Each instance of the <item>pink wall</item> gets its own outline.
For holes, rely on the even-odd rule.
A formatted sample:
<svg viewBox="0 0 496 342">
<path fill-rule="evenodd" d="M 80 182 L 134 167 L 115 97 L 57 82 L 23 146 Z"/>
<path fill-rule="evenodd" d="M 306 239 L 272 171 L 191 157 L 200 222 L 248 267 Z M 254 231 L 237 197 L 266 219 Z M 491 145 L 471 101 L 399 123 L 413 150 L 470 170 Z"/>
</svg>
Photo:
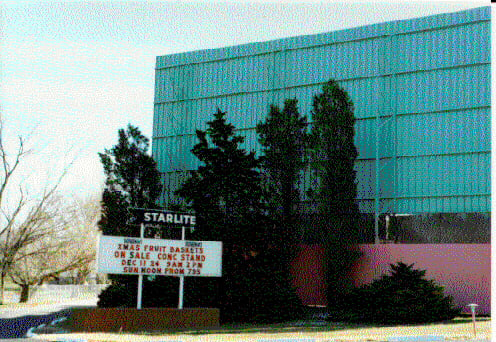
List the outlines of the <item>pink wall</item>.
<svg viewBox="0 0 496 342">
<path fill-rule="evenodd" d="M 354 267 L 353 277 L 356 285 L 367 283 L 389 272 L 389 264 L 401 261 L 407 264 L 415 263 L 414 268 L 427 270 L 426 277 L 434 280 L 440 285 L 444 287 L 445 293 L 452 296 L 456 305 L 463 306 L 472 303 L 480 304 L 476 312 L 490 314 L 490 276 L 491 268 L 490 264 L 491 248 L 490 244 L 382 244 L 380 245 L 359 245 L 359 249 L 363 252 L 363 256 Z"/>
<path fill-rule="evenodd" d="M 401 261 L 408 264 L 415 264 L 414 268 L 427 270 L 426 277 L 434 280 L 445 289 L 445 293 L 453 296 L 455 304 L 459 306 L 465 306 L 470 303 L 476 303 L 480 305 L 477 310 L 478 314 L 490 314 L 490 261 L 491 249 L 490 244 L 381 244 L 379 245 L 358 245 L 363 255 L 353 269 L 351 276 L 356 285 L 362 285 L 389 272 L 389 264 Z M 324 273 L 324 251 L 321 245 L 300 245 L 300 251 L 293 265 L 294 284 L 300 297 L 305 305 L 326 305 Z"/>
</svg>

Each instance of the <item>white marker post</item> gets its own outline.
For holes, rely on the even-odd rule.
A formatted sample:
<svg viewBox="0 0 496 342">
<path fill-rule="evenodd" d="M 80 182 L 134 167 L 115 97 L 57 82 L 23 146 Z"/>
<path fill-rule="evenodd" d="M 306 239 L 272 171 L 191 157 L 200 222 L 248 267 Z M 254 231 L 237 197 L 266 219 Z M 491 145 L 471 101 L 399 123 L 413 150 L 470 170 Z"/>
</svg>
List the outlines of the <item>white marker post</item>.
<svg viewBox="0 0 496 342">
<path fill-rule="evenodd" d="M 474 338 L 476 337 L 476 325 L 475 310 L 479 305 L 474 303 L 473 304 L 469 304 L 466 306 L 469 306 L 471 310 L 473 324 L 473 328 Z"/>
<path fill-rule="evenodd" d="M 140 274 L 138 276 L 138 284 L 137 303 L 137 308 L 139 311 L 142 307 L 142 296 L 143 280 L 143 276 L 144 275 Z M 141 223 L 140 234 L 140 238 L 144 239 L 144 233 L 145 227 L 144 223 Z"/>
<path fill-rule="evenodd" d="M 179 278 L 180 278 L 179 287 L 179 298 L 178 309 L 183 309 L 183 304 L 184 286 L 184 275 L 180 275 Z M 182 226 L 182 231 L 181 236 L 182 234 L 181 240 L 184 241 L 185 239 L 185 226 Z"/>
</svg>

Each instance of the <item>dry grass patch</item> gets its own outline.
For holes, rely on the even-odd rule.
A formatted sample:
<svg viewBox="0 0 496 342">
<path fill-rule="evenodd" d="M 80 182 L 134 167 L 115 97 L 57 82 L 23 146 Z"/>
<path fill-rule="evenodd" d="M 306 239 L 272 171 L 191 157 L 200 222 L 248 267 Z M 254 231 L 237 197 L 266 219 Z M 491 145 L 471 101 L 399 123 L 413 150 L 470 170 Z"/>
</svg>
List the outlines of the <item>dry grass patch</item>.
<svg viewBox="0 0 496 342">
<path fill-rule="evenodd" d="M 211 342 L 231 341 L 235 342 L 244 341 L 264 341 L 273 339 L 292 338 L 313 339 L 317 342 L 324 341 L 386 341 L 389 337 L 406 336 L 443 336 L 447 340 L 454 340 L 473 339 L 473 326 L 470 318 L 458 318 L 449 322 L 423 325 L 391 326 L 380 327 L 376 326 L 338 323 L 327 323 L 323 326 L 309 323 L 303 324 L 241 325 L 225 325 L 218 329 L 175 332 L 112 333 L 91 333 L 41 335 L 40 338 L 52 340 L 63 339 L 84 339 L 90 342 L 139 342 L 144 341 Z M 489 318 L 477 318 L 477 339 L 490 339 L 491 333 Z"/>
</svg>

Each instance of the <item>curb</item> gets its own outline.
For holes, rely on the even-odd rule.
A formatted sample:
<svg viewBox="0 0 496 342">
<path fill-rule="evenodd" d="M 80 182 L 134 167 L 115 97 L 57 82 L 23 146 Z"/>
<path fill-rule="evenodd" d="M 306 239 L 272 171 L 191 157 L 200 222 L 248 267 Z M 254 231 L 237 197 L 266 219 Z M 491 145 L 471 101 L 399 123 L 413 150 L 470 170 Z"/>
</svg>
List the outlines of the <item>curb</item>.
<svg viewBox="0 0 496 342">
<path fill-rule="evenodd" d="M 35 332 L 38 330 L 40 330 L 48 326 L 44 323 L 39 325 L 38 326 L 29 328 L 24 337 L 30 338 L 39 336 L 40 335 Z M 58 318 L 49 323 L 49 326 L 55 326 L 55 325 L 64 321 L 67 320 L 67 317 L 61 317 L 59 318 Z M 81 341 L 81 342 L 85 342 L 85 340 L 78 340 L 78 342 Z"/>
</svg>

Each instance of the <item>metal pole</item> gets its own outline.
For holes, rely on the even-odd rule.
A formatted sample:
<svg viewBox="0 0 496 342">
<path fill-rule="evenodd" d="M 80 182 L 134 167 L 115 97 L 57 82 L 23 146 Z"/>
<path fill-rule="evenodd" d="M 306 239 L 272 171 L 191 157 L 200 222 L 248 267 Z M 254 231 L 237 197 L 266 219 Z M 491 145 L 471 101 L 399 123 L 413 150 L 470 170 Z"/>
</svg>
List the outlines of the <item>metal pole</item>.
<svg viewBox="0 0 496 342">
<path fill-rule="evenodd" d="M 476 328 L 475 313 L 475 308 L 472 312 L 473 327 L 474 339 L 476 336 Z"/>
<path fill-rule="evenodd" d="M 375 121 L 376 121 L 375 130 L 376 128 L 375 145 L 375 183 L 374 206 L 374 244 L 380 244 L 379 235 L 379 222 L 380 200 L 380 132 L 381 128 L 380 119 L 380 112 L 378 109 Z"/>
<path fill-rule="evenodd" d="M 144 275 L 140 274 L 138 276 L 138 285 L 137 304 L 137 308 L 138 310 L 142 308 L 142 298 L 143 280 L 143 276 Z M 144 230 L 145 228 L 144 223 L 141 223 L 140 232 L 140 238 L 144 238 Z"/>
<path fill-rule="evenodd" d="M 387 215 L 385 217 L 385 231 L 386 235 L 385 237 L 386 241 L 389 240 L 389 231 L 390 217 L 391 216 Z"/>
<path fill-rule="evenodd" d="M 476 307 L 480 305 L 478 305 L 474 303 L 467 305 L 470 307 L 472 316 L 473 325 L 473 329 L 474 339 L 476 336 L 476 320 L 475 313 Z"/>
<path fill-rule="evenodd" d="M 380 199 L 380 166 L 379 143 L 379 132 L 380 128 L 379 121 L 379 113 L 376 119 L 377 120 L 376 127 L 377 132 L 376 133 L 376 148 L 375 169 L 376 167 L 375 174 L 375 190 L 374 213 L 374 244 L 380 244 L 379 235 L 379 221 Z"/>
<path fill-rule="evenodd" d="M 143 275 L 139 274 L 141 275 L 138 275 L 138 287 L 137 304 L 137 310 L 142 309 L 142 297 L 143 279 Z"/>
<path fill-rule="evenodd" d="M 180 278 L 179 287 L 179 298 L 178 309 L 183 309 L 183 305 L 184 287 L 184 275 L 180 275 L 179 278 Z M 181 238 L 183 242 L 185 239 L 185 228 L 186 227 L 182 226 L 182 236 Z"/>
<path fill-rule="evenodd" d="M 179 287 L 179 300 L 178 309 L 183 309 L 183 303 L 184 285 L 184 277 L 182 274 L 180 277 L 179 275 L 180 280 Z"/>
</svg>

